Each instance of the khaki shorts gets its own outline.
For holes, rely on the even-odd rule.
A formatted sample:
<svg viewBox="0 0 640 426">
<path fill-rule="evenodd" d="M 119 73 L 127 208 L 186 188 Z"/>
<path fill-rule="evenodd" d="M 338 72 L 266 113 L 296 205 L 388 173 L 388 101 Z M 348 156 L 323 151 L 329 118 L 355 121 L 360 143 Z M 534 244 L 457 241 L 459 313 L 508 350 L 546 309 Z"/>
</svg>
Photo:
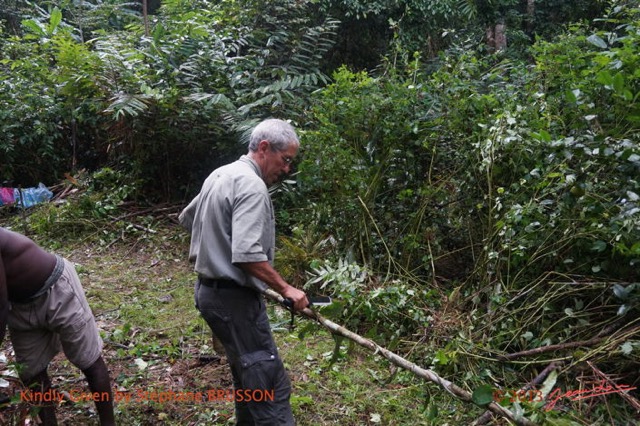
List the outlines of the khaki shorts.
<svg viewBox="0 0 640 426">
<path fill-rule="evenodd" d="M 103 346 L 93 315 L 87 301 L 74 265 L 63 259 L 64 264 L 61 276 L 45 293 L 26 303 L 11 303 L 8 321 L 9 330 L 21 379 L 27 381 L 46 369 L 53 357 L 62 349 L 69 361 L 82 370 L 89 368 L 100 357 Z"/>
</svg>

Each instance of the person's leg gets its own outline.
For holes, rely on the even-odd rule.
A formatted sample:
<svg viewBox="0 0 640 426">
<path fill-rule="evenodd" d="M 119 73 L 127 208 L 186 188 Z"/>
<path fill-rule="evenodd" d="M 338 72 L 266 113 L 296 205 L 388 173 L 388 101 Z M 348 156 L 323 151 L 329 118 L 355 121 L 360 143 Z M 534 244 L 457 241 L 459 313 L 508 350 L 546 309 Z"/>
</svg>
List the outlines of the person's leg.
<svg viewBox="0 0 640 426">
<path fill-rule="evenodd" d="M 277 352 L 263 300 L 259 296 L 259 304 L 252 328 L 247 325 L 238 329 L 241 339 L 247 343 L 247 348 L 251 348 L 250 342 L 261 343 L 262 349 L 255 347 L 246 350 L 240 358 L 240 369 L 242 397 L 236 396 L 237 404 L 242 403 L 237 399 L 242 399 L 243 408 L 250 413 L 256 426 L 293 426 L 295 422 L 290 404 L 291 384 L 283 364 Z"/>
<path fill-rule="evenodd" d="M 264 302 L 260 294 L 248 288 L 232 289 L 217 289 L 200 285 L 198 291 L 199 300 L 198 307 L 205 320 L 223 343 L 234 378 L 234 389 L 241 394 L 268 393 L 273 396 L 273 400 L 257 401 L 240 400 L 236 394 L 236 418 L 239 425 L 294 425 L 289 399 L 291 389 L 288 377 L 279 356 L 272 336 Z"/>
<path fill-rule="evenodd" d="M 101 355 L 103 344 L 94 317 L 84 293 L 78 276 L 73 265 L 65 260 L 64 272 L 58 281 L 52 288 L 48 298 L 51 309 L 49 320 L 50 327 L 58 333 L 62 348 L 68 360 L 83 372 L 87 380 L 90 390 L 98 395 L 95 402 L 100 421 L 103 426 L 115 425 L 112 394 L 108 369 Z"/>
<path fill-rule="evenodd" d="M 90 391 L 99 395 L 95 403 L 99 417 L 101 426 L 110 426 L 115 425 L 113 406 L 113 397 L 110 384 L 110 379 L 108 369 L 101 355 L 89 368 L 82 370 L 87 380 Z"/>
<path fill-rule="evenodd" d="M 28 387 L 31 392 L 39 392 L 39 395 L 44 395 L 51 390 L 52 384 L 45 368 L 24 384 Z M 39 407 L 38 416 L 44 426 L 53 426 L 57 425 L 57 421 L 55 413 L 55 400 L 47 402 L 43 401 L 37 403 Z"/>
<path fill-rule="evenodd" d="M 246 402 L 242 401 L 234 401 L 235 409 L 236 422 L 236 426 L 254 426 L 255 422 Z M 242 377 L 241 371 L 236 364 L 230 364 L 231 369 L 233 378 L 234 390 L 239 390 L 243 388 L 241 379 Z"/>
<path fill-rule="evenodd" d="M 195 288 L 195 305 L 198 310 L 207 323 L 212 332 L 213 339 L 218 341 L 222 347 L 222 354 L 226 355 L 233 379 L 234 389 L 240 389 L 242 385 L 238 368 L 239 362 L 239 350 L 233 337 L 232 325 L 229 313 L 226 307 L 226 303 L 221 297 L 218 289 L 205 286 L 196 281 Z M 236 425 L 249 426 L 253 426 L 254 422 L 250 412 L 241 404 L 236 404 Z"/>
<path fill-rule="evenodd" d="M 13 348 L 15 353 L 20 378 L 31 395 L 46 396 L 51 389 L 51 382 L 47 373 L 48 365 L 60 348 L 59 337 L 45 327 L 47 311 L 45 304 L 46 298 L 42 297 L 32 303 L 22 304 L 12 304 L 8 320 L 9 331 Z M 46 402 L 35 398 L 28 403 L 39 410 L 38 416 L 45 425 L 56 425 L 55 408 L 55 401 Z"/>
</svg>

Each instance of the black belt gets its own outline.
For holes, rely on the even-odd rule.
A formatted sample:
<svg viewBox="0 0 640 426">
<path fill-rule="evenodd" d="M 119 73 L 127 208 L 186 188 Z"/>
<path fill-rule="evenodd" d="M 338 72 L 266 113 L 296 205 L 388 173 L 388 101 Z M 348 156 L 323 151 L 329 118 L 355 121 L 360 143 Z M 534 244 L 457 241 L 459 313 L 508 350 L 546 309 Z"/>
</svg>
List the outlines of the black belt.
<svg viewBox="0 0 640 426">
<path fill-rule="evenodd" d="M 225 279 L 212 279 L 203 277 L 199 277 L 200 284 L 209 287 L 214 287 L 218 288 L 227 289 L 239 288 L 242 287 L 233 280 Z"/>
</svg>

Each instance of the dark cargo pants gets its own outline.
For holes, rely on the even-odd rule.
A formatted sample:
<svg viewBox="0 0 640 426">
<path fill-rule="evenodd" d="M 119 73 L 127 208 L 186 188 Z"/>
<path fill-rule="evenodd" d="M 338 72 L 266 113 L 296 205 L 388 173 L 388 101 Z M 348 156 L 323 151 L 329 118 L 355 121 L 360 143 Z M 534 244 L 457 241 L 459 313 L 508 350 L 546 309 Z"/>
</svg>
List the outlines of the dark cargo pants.
<svg viewBox="0 0 640 426">
<path fill-rule="evenodd" d="M 234 286 L 202 285 L 198 279 L 195 286 L 195 298 L 196 306 L 207 323 L 224 346 L 233 377 L 235 393 L 235 406 L 237 425 L 276 426 L 295 425 L 289 400 L 291 392 L 290 382 L 276 348 L 262 296 L 254 290 L 246 287 Z M 252 398 L 251 395 L 265 395 L 264 398 Z"/>
</svg>

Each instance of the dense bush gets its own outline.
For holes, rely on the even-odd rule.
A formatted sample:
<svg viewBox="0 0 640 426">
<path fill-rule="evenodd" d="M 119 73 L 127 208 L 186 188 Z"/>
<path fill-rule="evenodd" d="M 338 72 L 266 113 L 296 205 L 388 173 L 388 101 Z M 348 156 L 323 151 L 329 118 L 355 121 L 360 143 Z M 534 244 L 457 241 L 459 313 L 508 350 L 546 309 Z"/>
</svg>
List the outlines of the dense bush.
<svg viewBox="0 0 640 426">
<path fill-rule="evenodd" d="M 636 324 L 639 312 L 637 284 L 640 242 L 638 96 L 638 8 L 614 8 L 596 27 L 576 26 L 554 41 L 539 41 L 531 51 L 533 63 L 509 59 L 507 55 L 483 56 L 469 51 L 443 57 L 440 68 L 434 73 L 410 72 L 403 76 L 396 72 L 379 77 L 342 69 L 334 75 L 334 83 L 318 93 L 312 115 L 317 125 L 306 131 L 303 158 L 298 168 L 299 200 L 293 202 L 292 221 L 318 231 L 318 239 L 333 239 L 338 250 L 318 253 L 307 285 L 310 290 L 333 293 L 349 307 L 334 314 L 344 322 L 388 342 L 396 331 L 415 336 L 431 331 L 426 340 L 440 343 L 437 349 L 426 346 L 414 351 L 448 374 L 476 371 L 478 383 L 493 374 L 503 378 L 506 387 L 515 388 L 532 376 L 526 361 L 521 368 L 477 359 L 541 347 L 537 360 L 544 363 L 545 345 L 553 355 L 564 357 L 566 371 L 595 362 L 625 382 L 637 385 L 638 345 Z M 580 352 L 549 346 L 594 339 Z M 529 406 L 537 420 L 556 417 Z M 571 387 L 573 377 L 560 375 L 553 381 Z M 434 314 L 442 308 L 449 312 L 448 322 Z M 406 312 L 398 305 L 409 300 L 412 312 Z M 626 407 L 620 408 L 619 420 L 630 415 Z M 380 298 L 393 288 L 394 299 Z M 393 329 L 379 330 L 383 323 L 393 324 Z M 452 324 L 459 334 L 451 338 Z M 386 308 L 396 306 L 390 316 Z"/>
<path fill-rule="evenodd" d="M 67 172 L 87 167 L 93 170 L 101 166 L 111 166 L 128 172 L 145 187 L 147 196 L 157 200 L 183 198 L 185 193 L 195 193 L 192 182 L 200 182 L 213 167 L 245 149 L 238 141 L 240 134 L 259 119 L 270 116 L 299 119 L 306 105 L 307 94 L 326 82 L 326 76 L 318 69 L 323 54 L 330 47 L 337 22 L 327 17 L 307 14 L 310 4 L 283 0 L 274 3 L 257 18 L 257 6 L 225 1 L 214 7 L 203 1 L 197 13 L 180 2 L 165 2 L 158 12 L 152 30 L 147 34 L 141 22 L 129 24 L 126 28 L 93 28 L 95 39 L 84 40 L 82 13 L 76 13 L 81 5 L 65 4 L 24 22 L 25 34 L 3 39 L 4 58 L 0 66 L 3 90 L 0 99 L 0 150 L 3 154 L 2 179 L 13 179 L 16 184 L 27 184 L 30 180 L 55 181 Z"/>
<path fill-rule="evenodd" d="M 376 79 L 361 73 L 354 74 L 343 68 L 332 76 L 336 82 L 318 94 L 311 111 L 313 128 L 305 131 L 304 137 L 303 156 L 298 175 L 300 197 L 306 200 L 306 210 L 297 212 L 294 222 L 300 221 L 300 215 L 313 217 L 318 227 L 331 229 L 343 250 L 347 249 L 357 253 L 360 260 L 378 266 L 396 258 L 403 258 L 403 263 L 412 264 L 410 250 L 406 250 L 403 236 L 417 232 L 424 212 L 414 211 L 415 204 L 407 201 L 435 197 L 420 193 L 429 165 L 431 153 L 421 147 L 425 137 L 421 122 L 430 103 L 421 87 L 399 79 Z"/>
</svg>

